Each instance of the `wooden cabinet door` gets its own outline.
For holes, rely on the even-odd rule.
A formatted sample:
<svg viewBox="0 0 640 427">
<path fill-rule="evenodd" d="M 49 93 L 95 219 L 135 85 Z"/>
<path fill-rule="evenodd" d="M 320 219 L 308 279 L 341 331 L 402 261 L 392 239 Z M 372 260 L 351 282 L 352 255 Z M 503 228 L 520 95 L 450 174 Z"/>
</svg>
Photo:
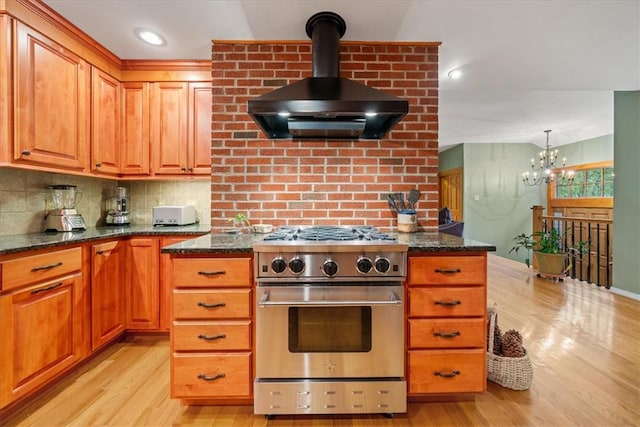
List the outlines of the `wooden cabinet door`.
<svg viewBox="0 0 640 427">
<path fill-rule="evenodd" d="M 127 286 L 126 317 L 128 329 L 158 329 L 160 320 L 159 287 L 159 239 L 154 237 L 148 238 L 131 238 L 128 243 L 127 268 Z"/>
<path fill-rule="evenodd" d="M 92 296 L 91 300 L 92 312 L 92 350 L 95 350 L 122 333 L 125 329 L 125 289 L 123 277 L 124 267 L 124 243 L 117 241 L 91 245 L 92 282 L 91 286 Z"/>
<path fill-rule="evenodd" d="M 211 84 L 207 82 L 189 83 L 189 130 L 188 153 L 189 165 L 188 163 L 189 172 L 196 174 L 211 175 L 211 131 L 212 99 Z"/>
<path fill-rule="evenodd" d="M 118 80 L 94 67 L 92 71 L 92 110 L 91 155 L 91 169 L 96 172 L 114 174 L 120 173 L 120 84 Z"/>
<path fill-rule="evenodd" d="M 16 51 L 14 111 L 14 161 L 18 163 L 28 163 L 58 169 L 87 170 L 88 135 L 90 126 L 89 110 L 90 106 L 90 66 L 80 57 L 25 25 L 18 22 L 16 28 L 15 53 Z"/>
<path fill-rule="evenodd" d="M 82 345 L 83 328 L 88 326 L 86 319 L 81 272 L 76 274 L 44 282 L 0 296 L 0 313 L 2 313 L 2 325 L 0 332 L 0 408 L 40 387 L 68 368 L 82 359 L 87 352 Z"/>
<path fill-rule="evenodd" d="M 188 110 L 187 106 L 188 96 L 188 84 L 184 82 L 159 82 L 151 84 L 151 115 L 150 130 L 152 157 L 152 170 L 154 174 L 183 174 L 188 173 L 187 145 L 187 136 Z"/>
<path fill-rule="evenodd" d="M 134 174 L 149 175 L 149 170 L 150 157 L 149 150 L 150 145 L 149 122 L 150 118 L 149 89 L 149 83 L 145 82 L 128 82 L 122 84 L 122 99 L 121 136 L 122 146 L 120 162 L 120 171 L 124 174 Z"/>
</svg>

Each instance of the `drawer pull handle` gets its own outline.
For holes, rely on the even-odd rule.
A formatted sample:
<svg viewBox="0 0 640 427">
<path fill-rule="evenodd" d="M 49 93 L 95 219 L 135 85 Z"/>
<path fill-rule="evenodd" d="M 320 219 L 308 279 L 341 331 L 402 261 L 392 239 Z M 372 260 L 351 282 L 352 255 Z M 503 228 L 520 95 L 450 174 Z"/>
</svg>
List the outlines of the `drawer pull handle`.
<svg viewBox="0 0 640 427">
<path fill-rule="evenodd" d="M 435 371 L 434 374 L 435 376 L 439 376 L 445 378 L 453 378 L 456 376 L 460 375 L 460 371 L 456 370 L 453 371 L 449 373 L 443 373 L 439 371 Z"/>
<path fill-rule="evenodd" d="M 197 306 L 206 308 L 210 308 L 225 307 L 226 305 L 226 303 L 211 303 L 199 302 L 198 301 Z"/>
<path fill-rule="evenodd" d="M 226 271 L 216 271 L 210 272 L 202 271 L 198 271 L 199 276 L 200 275 L 207 276 L 213 276 L 222 275 L 226 274 Z"/>
<path fill-rule="evenodd" d="M 49 291 L 57 288 L 64 284 L 62 283 L 64 282 L 60 282 L 53 285 L 46 287 L 34 290 L 31 291 L 31 294 L 37 294 L 43 292 Z"/>
<path fill-rule="evenodd" d="M 44 266 L 36 267 L 32 268 L 31 272 L 36 272 L 42 270 L 49 270 L 63 265 L 62 261 L 57 263 Z"/>
<path fill-rule="evenodd" d="M 204 374 L 200 374 L 196 377 L 199 379 L 206 381 L 214 381 L 218 379 L 223 378 L 227 375 L 223 374 L 225 373 L 221 373 L 214 376 L 209 376 Z"/>
<path fill-rule="evenodd" d="M 458 331 L 454 331 L 449 333 L 441 332 L 435 332 L 433 335 L 436 337 L 448 338 L 452 338 L 456 337 L 460 335 L 460 332 Z"/>
<path fill-rule="evenodd" d="M 461 303 L 461 301 L 460 300 L 448 301 L 442 301 L 436 300 L 435 303 L 435 305 L 452 306 L 460 305 Z"/>
<path fill-rule="evenodd" d="M 102 250 L 97 250 L 96 253 L 98 255 L 103 255 L 104 253 L 104 251 Z"/>
<path fill-rule="evenodd" d="M 457 269 L 437 269 L 433 270 L 437 273 L 446 274 L 454 274 L 461 273 L 461 269 L 459 268 L 455 268 Z"/>
<path fill-rule="evenodd" d="M 221 334 L 214 336 L 209 336 L 204 334 L 200 334 L 199 336 L 198 334 L 198 338 L 207 341 L 212 341 L 214 340 L 226 338 L 226 336 L 225 334 Z"/>
<path fill-rule="evenodd" d="M 21 154 L 27 156 L 29 156 L 31 153 L 31 151 L 27 149 L 26 149 L 22 151 Z"/>
</svg>

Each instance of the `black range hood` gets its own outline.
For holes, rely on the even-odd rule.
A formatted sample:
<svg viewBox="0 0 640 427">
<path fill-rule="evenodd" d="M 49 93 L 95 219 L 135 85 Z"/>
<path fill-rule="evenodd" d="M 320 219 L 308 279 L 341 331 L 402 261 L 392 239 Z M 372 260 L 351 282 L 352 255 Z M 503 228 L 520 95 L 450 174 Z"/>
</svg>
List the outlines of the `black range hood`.
<svg viewBox="0 0 640 427">
<path fill-rule="evenodd" d="M 408 101 L 348 79 L 339 77 L 339 41 L 346 31 L 346 24 L 340 16 L 332 12 L 319 12 L 308 19 L 305 31 L 312 41 L 313 76 L 270 92 L 248 101 L 248 112 L 270 139 L 380 139 L 408 113 Z"/>
</svg>

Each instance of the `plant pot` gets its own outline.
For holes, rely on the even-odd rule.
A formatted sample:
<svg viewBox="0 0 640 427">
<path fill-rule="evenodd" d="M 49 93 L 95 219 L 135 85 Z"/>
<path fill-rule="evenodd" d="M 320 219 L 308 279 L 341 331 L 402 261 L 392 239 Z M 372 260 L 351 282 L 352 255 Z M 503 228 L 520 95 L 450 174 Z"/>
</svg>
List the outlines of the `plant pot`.
<svg viewBox="0 0 640 427">
<path fill-rule="evenodd" d="M 566 268 L 567 253 L 552 254 L 533 251 L 539 274 L 551 276 L 556 276 L 560 277 L 564 275 Z"/>
</svg>

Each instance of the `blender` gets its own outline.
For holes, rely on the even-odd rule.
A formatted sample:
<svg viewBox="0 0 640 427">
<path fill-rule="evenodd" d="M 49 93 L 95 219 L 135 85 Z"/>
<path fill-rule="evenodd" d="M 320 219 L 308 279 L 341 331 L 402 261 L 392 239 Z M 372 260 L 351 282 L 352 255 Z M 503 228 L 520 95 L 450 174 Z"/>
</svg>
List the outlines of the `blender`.
<svg viewBox="0 0 640 427">
<path fill-rule="evenodd" d="M 115 195 L 112 199 L 111 203 L 111 207 L 108 211 L 106 219 L 106 224 L 111 225 L 126 225 L 130 223 L 130 217 L 128 204 L 127 189 L 124 187 L 117 187 L 115 190 Z"/>
<path fill-rule="evenodd" d="M 45 231 L 53 230 L 58 231 L 64 231 L 83 230 L 87 228 L 82 217 L 77 211 L 75 207 L 82 197 L 82 192 L 78 191 L 75 185 L 52 185 L 47 187 L 51 190 L 51 198 L 53 210 L 49 211 L 45 217 Z"/>
</svg>

